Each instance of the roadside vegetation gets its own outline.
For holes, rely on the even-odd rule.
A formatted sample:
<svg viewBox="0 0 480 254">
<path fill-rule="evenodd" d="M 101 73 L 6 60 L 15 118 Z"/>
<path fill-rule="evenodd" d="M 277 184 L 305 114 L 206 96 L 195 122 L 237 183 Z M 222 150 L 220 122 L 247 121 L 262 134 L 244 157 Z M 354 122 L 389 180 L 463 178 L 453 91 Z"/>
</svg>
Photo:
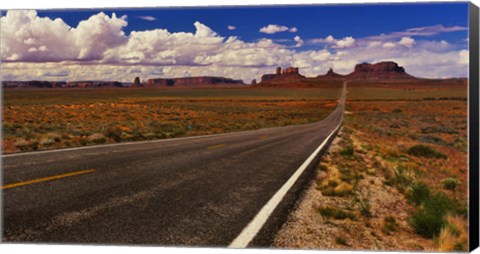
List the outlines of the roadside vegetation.
<svg viewBox="0 0 480 254">
<path fill-rule="evenodd" d="M 326 88 L 322 89 L 150 89 L 79 89 L 75 90 L 55 89 L 44 90 L 35 89 L 4 90 L 3 129 L 3 153 L 21 152 L 71 147 L 131 141 L 160 139 L 240 131 L 269 127 L 308 123 L 323 119 L 336 105 L 336 100 L 340 93 L 340 88 Z"/>
<path fill-rule="evenodd" d="M 431 90 L 426 98 L 419 98 L 417 93 L 409 99 L 405 97 L 405 93 L 399 93 L 397 101 L 394 96 L 397 89 L 378 89 L 378 97 L 371 93 L 362 94 L 366 88 L 356 88 L 352 85 L 349 89 L 344 126 L 317 169 L 317 178 L 275 239 L 274 246 L 292 248 L 371 250 L 466 251 L 468 247 L 467 221 L 467 113 L 466 90 L 462 98 L 439 98 L 447 94 L 449 90 Z M 458 91 L 452 90 L 452 94 L 460 95 Z"/>
</svg>

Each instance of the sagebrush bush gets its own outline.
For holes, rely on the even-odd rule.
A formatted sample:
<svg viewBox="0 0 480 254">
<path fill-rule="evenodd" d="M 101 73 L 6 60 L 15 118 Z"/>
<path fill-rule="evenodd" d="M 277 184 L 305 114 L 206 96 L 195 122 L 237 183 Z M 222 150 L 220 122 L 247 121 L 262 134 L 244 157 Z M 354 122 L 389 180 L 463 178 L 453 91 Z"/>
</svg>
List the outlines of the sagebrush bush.
<svg viewBox="0 0 480 254">
<path fill-rule="evenodd" d="M 430 187 L 426 184 L 422 182 L 418 182 L 414 184 L 413 184 L 411 188 L 411 190 L 408 196 L 409 201 L 410 201 L 416 205 L 419 205 L 424 202 L 430 198 Z"/>
<path fill-rule="evenodd" d="M 338 208 L 330 206 L 325 206 L 327 207 L 321 207 L 319 210 L 320 214 L 325 217 L 328 218 L 332 218 L 340 220 L 343 220 L 348 218 L 352 220 L 356 219 L 355 218 L 355 215 L 349 212 L 347 212 Z"/>
<path fill-rule="evenodd" d="M 408 149 L 407 152 L 410 155 L 418 157 L 433 158 L 447 159 L 448 157 L 444 154 L 435 150 L 432 148 L 428 146 L 422 145 L 415 145 Z"/>
<path fill-rule="evenodd" d="M 354 154 L 354 150 L 353 146 L 349 146 L 345 148 L 341 151 L 340 152 L 341 155 L 346 156 L 353 156 Z"/>
<path fill-rule="evenodd" d="M 397 231 L 396 230 L 398 226 L 398 225 L 396 221 L 395 217 L 391 216 L 386 216 L 384 219 L 382 228 L 382 232 L 386 233 L 384 234 L 389 234 L 393 231 Z"/>
<path fill-rule="evenodd" d="M 336 237 L 335 240 L 336 243 L 342 245 L 349 246 L 345 238 L 341 237 Z"/>
<path fill-rule="evenodd" d="M 443 226 L 445 226 L 445 217 L 448 212 L 456 213 L 456 209 L 457 205 L 455 201 L 449 198 L 443 193 L 436 193 L 431 195 L 425 200 L 421 204 L 417 210 L 411 214 L 410 223 L 413 228 L 415 232 L 424 237 L 428 238 L 432 238 L 438 236 Z"/>
<path fill-rule="evenodd" d="M 352 185 L 349 184 L 345 182 L 341 182 L 338 186 L 334 187 L 334 190 L 337 195 L 342 196 L 352 193 L 353 189 Z"/>
<path fill-rule="evenodd" d="M 120 127 L 116 126 L 109 126 L 104 132 L 104 134 L 105 136 L 114 140 L 117 142 L 121 141 L 121 139 L 122 131 Z"/>
<path fill-rule="evenodd" d="M 441 183 L 442 183 L 444 189 L 452 191 L 455 191 L 456 187 L 461 184 L 460 180 L 459 180 L 455 178 L 449 178 L 451 177 L 442 179 Z"/>
<path fill-rule="evenodd" d="M 96 144 L 101 144 L 106 142 L 105 136 L 103 134 L 99 133 L 94 133 L 87 137 L 88 141 L 89 141 Z"/>
<path fill-rule="evenodd" d="M 399 166 L 392 170 L 391 170 L 390 174 L 385 182 L 385 184 L 391 186 L 395 186 L 400 192 L 405 193 L 406 190 L 414 183 L 415 179 L 415 172 L 413 169 L 406 167 L 402 165 L 399 165 Z"/>
</svg>

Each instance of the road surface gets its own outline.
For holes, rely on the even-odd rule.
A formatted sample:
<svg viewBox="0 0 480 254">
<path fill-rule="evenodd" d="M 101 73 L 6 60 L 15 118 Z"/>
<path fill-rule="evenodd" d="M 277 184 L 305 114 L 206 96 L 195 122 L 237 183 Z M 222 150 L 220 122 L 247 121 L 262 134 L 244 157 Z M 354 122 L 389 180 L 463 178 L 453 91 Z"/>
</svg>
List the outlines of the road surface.
<svg viewBox="0 0 480 254">
<path fill-rule="evenodd" d="M 233 247 L 266 246 L 275 232 L 284 220 L 318 159 L 317 154 L 326 147 L 340 125 L 343 118 L 346 83 L 337 107 L 327 118 L 315 123 L 225 134 L 123 144 L 108 145 L 9 155 L 3 155 L 3 230 L 2 240 L 6 242 L 21 242 L 131 244 L 174 246 L 228 246 Z"/>
</svg>

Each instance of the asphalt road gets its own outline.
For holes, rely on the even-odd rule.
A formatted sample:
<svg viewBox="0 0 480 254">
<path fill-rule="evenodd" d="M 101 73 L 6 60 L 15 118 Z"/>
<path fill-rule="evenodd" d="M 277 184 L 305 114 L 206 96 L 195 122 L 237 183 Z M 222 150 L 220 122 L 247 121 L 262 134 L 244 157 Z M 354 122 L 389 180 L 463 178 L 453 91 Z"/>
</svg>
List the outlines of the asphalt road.
<svg viewBox="0 0 480 254">
<path fill-rule="evenodd" d="M 337 107 L 327 118 L 315 123 L 217 135 L 124 144 L 110 145 L 3 156 L 3 230 L 2 241 L 7 242 L 87 243 L 104 244 L 134 244 L 172 246 L 229 246 L 240 234 L 270 199 L 340 124 L 343 117 L 345 94 L 345 85 Z M 283 203 L 276 208 L 272 218 L 280 214 L 289 214 Z M 290 194 L 282 202 L 292 203 L 295 197 Z M 263 231 L 269 222 L 261 227 Z M 255 245 L 262 245 L 262 240 Z"/>
</svg>

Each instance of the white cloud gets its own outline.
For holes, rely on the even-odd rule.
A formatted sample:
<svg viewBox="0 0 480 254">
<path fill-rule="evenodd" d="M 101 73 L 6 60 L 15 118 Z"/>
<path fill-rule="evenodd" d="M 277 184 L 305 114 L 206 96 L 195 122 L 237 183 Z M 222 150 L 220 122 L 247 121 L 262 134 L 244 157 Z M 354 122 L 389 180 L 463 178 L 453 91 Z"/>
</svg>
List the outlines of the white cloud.
<svg viewBox="0 0 480 254">
<path fill-rule="evenodd" d="M 355 41 L 356 40 L 352 37 L 346 37 L 344 38 L 336 41 L 336 45 L 333 47 L 338 48 L 343 48 L 352 47 L 354 45 Z"/>
<path fill-rule="evenodd" d="M 330 35 L 325 38 L 321 38 L 311 39 L 307 43 L 314 44 L 325 44 L 330 46 L 333 48 L 346 48 L 354 46 L 356 41 L 353 37 L 349 36 L 342 39 L 336 39 L 331 35 Z"/>
<path fill-rule="evenodd" d="M 331 35 L 330 35 L 325 38 L 325 42 L 330 43 L 334 43 L 335 41 L 334 37 Z"/>
<path fill-rule="evenodd" d="M 408 47 L 412 47 L 414 45 L 415 41 L 415 40 L 409 37 L 402 37 L 400 41 L 397 43 L 400 45 Z"/>
<path fill-rule="evenodd" d="M 101 60 L 105 51 L 108 49 L 124 44 L 127 40 L 127 38 L 122 30 L 127 24 L 125 16 L 119 18 L 113 13 L 111 18 L 102 12 L 96 15 L 91 16 L 88 20 L 81 21 L 76 28 L 73 28 L 69 31 L 74 39 L 75 43 L 80 51 L 77 57 L 83 60 Z"/>
<path fill-rule="evenodd" d="M 236 28 L 236 27 L 232 25 L 229 25 L 227 26 L 228 30 L 235 30 Z"/>
<path fill-rule="evenodd" d="M 291 27 L 289 30 L 289 32 L 295 33 L 299 30 L 295 27 Z"/>
<path fill-rule="evenodd" d="M 61 80 L 78 80 L 87 79 L 132 81 L 135 75 L 145 79 L 159 77 L 170 77 L 211 75 L 242 79 L 248 83 L 254 78 L 259 80 L 262 74 L 273 73 L 276 66 L 300 66 L 300 72 L 307 76 L 314 76 L 325 73 L 332 66 L 336 72 L 344 74 L 350 73 L 358 62 L 375 62 L 385 60 L 393 60 L 406 68 L 407 72 L 420 77 L 466 76 L 468 69 L 468 51 L 444 41 L 416 40 L 407 35 L 388 39 L 382 36 L 362 38 L 345 37 L 337 40 L 331 35 L 324 38 L 308 40 L 307 43 L 327 45 L 325 49 L 300 51 L 295 48 L 303 46 L 304 42 L 300 36 L 294 36 L 294 46 L 286 46 L 270 39 L 264 38 L 254 42 L 246 42 L 234 36 L 223 37 L 201 22 L 194 22 L 195 32 L 171 32 L 165 29 L 159 29 L 143 31 L 132 31 L 127 37 L 123 31 L 127 23 L 126 17 L 100 13 L 80 22 L 77 27 L 70 27 L 63 20 L 38 17 L 36 11 L 9 11 L 1 18 L 2 34 L 0 40 L 1 44 L 2 74 L 5 79 L 21 80 L 36 79 Z M 418 29 L 414 32 L 427 34 L 426 30 Z M 460 28 L 443 28 L 445 32 Z M 382 47 L 389 42 L 395 47 Z M 285 31 L 293 29 L 276 26 Z"/>
<path fill-rule="evenodd" d="M 283 32 L 288 30 L 290 29 L 286 26 L 284 26 L 273 24 L 269 24 L 268 26 L 260 28 L 259 32 L 268 34 L 272 34 L 280 32 Z"/>
<path fill-rule="evenodd" d="M 295 36 L 294 39 L 294 40 L 296 43 L 295 47 L 301 47 L 304 43 L 304 42 L 299 36 Z"/>
<path fill-rule="evenodd" d="M 154 21 L 158 19 L 152 16 L 137 16 L 138 18 L 143 20 L 150 21 Z"/>
<path fill-rule="evenodd" d="M 63 20 L 58 18 L 54 20 L 47 18 L 38 17 L 36 11 L 19 11 L 8 11 L 5 16 L 1 18 L 2 35 L 0 39 L 2 49 L 1 56 L 1 60 L 12 61 L 43 62 L 48 61 L 81 60 L 99 60 L 103 58 L 103 53 L 109 48 L 121 45 L 126 42 L 127 38 L 122 30 L 127 24 L 125 16 L 119 18 L 113 13 L 111 17 L 102 12 L 92 16 L 87 20 L 81 21 L 77 27 L 73 28 L 67 25 Z"/>
<path fill-rule="evenodd" d="M 437 25 L 433 26 L 429 26 L 412 28 L 401 31 L 393 32 L 386 34 L 377 35 L 368 37 L 367 38 L 371 40 L 391 40 L 398 39 L 403 37 L 420 36 L 424 37 L 427 36 L 431 36 L 443 33 L 447 33 L 461 31 L 465 31 L 469 29 L 466 27 L 456 26 L 446 27 L 442 25 Z"/>
<path fill-rule="evenodd" d="M 382 43 L 381 41 L 370 41 L 367 43 L 367 47 L 370 48 L 377 47 L 383 44 Z"/>
<path fill-rule="evenodd" d="M 459 61 L 457 62 L 461 65 L 468 65 L 469 61 L 469 51 L 467 50 L 462 50 L 458 52 L 459 56 Z"/>
<path fill-rule="evenodd" d="M 386 49 L 391 48 L 397 47 L 396 46 L 396 44 L 392 42 L 386 42 L 382 44 L 382 48 L 388 48 Z"/>
</svg>

